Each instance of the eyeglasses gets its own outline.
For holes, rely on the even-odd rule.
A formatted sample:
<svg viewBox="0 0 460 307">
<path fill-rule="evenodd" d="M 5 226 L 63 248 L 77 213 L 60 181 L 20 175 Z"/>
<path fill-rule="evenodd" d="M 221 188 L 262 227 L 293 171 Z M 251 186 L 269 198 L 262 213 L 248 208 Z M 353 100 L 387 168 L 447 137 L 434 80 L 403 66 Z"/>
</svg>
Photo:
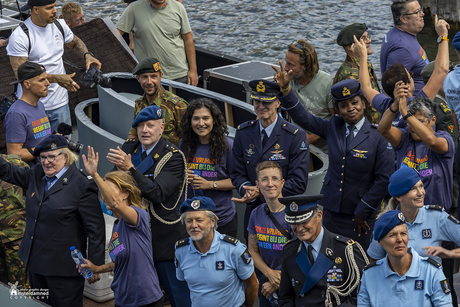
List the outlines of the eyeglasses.
<svg viewBox="0 0 460 307">
<path fill-rule="evenodd" d="M 300 43 L 297 42 L 299 41 L 296 41 L 292 42 L 292 45 L 295 45 L 295 47 L 302 50 L 306 61 L 307 57 L 307 56 L 306 52 Z"/>
<path fill-rule="evenodd" d="M 75 23 L 80 23 L 84 20 L 84 16 L 83 16 L 75 21 L 77 22 Z"/>
<path fill-rule="evenodd" d="M 57 155 L 43 156 L 39 156 L 39 160 L 42 164 L 43 163 L 47 160 L 50 163 L 54 162 L 57 157 L 62 154 L 62 152 Z"/>
<path fill-rule="evenodd" d="M 416 15 L 420 16 L 423 12 L 423 7 L 419 7 L 421 8 L 412 13 L 402 14 L 406 16 L 412 15 Z"/>
<path fill-rule="evenodd" d="M 371 40 L 371 35 L 369 34 L 366 35 L 368 36 L 361 36 L 361 39 L 366 40 Z"/>
<path fill-rule="evenodd" d="M 259 181 L 263 184 L 268 184 L 271 179 L 272 183 L 277 183 L 281 182 L 281 179 L 277 177 L 272 177 L 274 178 L 263 178 Z"/>
</svg>

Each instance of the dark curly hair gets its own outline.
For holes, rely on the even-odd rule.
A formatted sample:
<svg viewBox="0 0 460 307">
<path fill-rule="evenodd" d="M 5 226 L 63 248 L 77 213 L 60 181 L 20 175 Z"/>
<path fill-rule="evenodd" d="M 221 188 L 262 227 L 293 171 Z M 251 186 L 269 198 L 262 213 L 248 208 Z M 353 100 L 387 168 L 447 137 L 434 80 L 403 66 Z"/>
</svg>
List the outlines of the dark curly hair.
<svg viewBox="0 0 460 307">
<path fill-rule="evenodd" d="M 210 112 L 214 122 L 209 142 L 210 146 L 210 158 L 221 163 L 222 156 L 229 150 L 228 142 L 227 142 L 226 137 L 228 133 L 226 122 L 219 108 L 215 105 L 213 101 L 207 98 L 199 98 L 191 101 L 181 121 L 181 138 L 182 140 L 180 148 L 185 155 L 187 160 L 195 155 L 199 138 L 193 130 L 191 126 L 192 118 L 195 110 L 203 108 L 207 108 Z"/>
</svg>

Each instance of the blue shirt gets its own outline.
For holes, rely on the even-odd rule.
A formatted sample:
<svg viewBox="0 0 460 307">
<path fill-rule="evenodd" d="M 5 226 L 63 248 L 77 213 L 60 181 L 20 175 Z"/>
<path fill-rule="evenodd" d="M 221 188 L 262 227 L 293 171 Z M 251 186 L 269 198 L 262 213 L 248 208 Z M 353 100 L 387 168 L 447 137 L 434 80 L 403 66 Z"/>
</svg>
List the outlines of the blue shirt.
<svg viewBox="0 0 460 307">
<path fill-rule="evenodd" d="M 264 128 L 267 135 L 268 139 L 270 137 L 276 125 L 276 123 L 278 119 L 278 115 L 277 114 L 275 121 L 271 124 L 265 128 L 263 127 L 261 123 L 259 121 L 259 129 L 261 138 L 261 142 L 263 139 L 263 137 L 262 130 L 264 130 Z"/>
<path fill-rule="evenodd" d="M 440 246 L 442 241 L 451 241 L 460 244 L 460 225 L 450 219 L 448 214 L 443 210 L 429 209 L 429 206 L 425 206 L 420 208 L 414 222 L 412 223 L 405 222 L 408 228 L 409 240 L 408 245 L 413 247 L 414 250 L 421 255 L 425 255 L 425 251 L 421 248 L 428 246 Z M 367 251 L 369 256 L 374 259 L 381 259 L 387 255 L 384 248 L 379 246 L 377 241 L 373 239 Z M 441 262 L 441 258 L 432 256 L 436 261 Z"/>
<path fill-rule="evenodd" d="M 243 260 L 244 254 L 247 250 L 246 246 L 239 241 L 235 245 L 222 240 L 226 237 L 214 229 L 214 237 L 210 249 L 204 254 L 200 253 L 195 247 L 191 238 L 189 238 L 189 243 L 184 246 L 176 247 L 176 275 L 179 280 L 187 282 L 190 292 L 192 306 L 211 306 L 230 307 L 241 306 L 245 301 L 245 297 L 243 280 L 249 279 L 254 271 L 253 259 L 248 264 Z"/>
<path fill-rule="evenodd" d="M 444 90 L 449 108 L 454 111 L 458 118 L 460 115 L 460 65 L 456 65 L 453 71 L 448 74 L 444 81 Z"/>
<path fill-rule="evenodd" d="M 434 307 L 447 306 L 452 306 L 452 298 L 450 292 L 446 294 L 441 285 L 446 279 L 441 267 L 437 267 L 425 260 L 429 258 L 419 256 L 415 250 L 408 251 L 412 253 L 412 261 L 409 270 L 402 276 L 390 269 L 387 257 L 377 261 L 376 265 L 365 269 L 362 277 L 358 295 L 358 307 L 370 306 L 374 307 L 401 306 Z"/>
<path fill-rule="evenodd" d="M 313 243 L 311 244 L 304 242 L 302 243 L 304 244 L 307 251 L 308 251 L 308 246 L 311 245 L 312 245 L 313 248 L 312 253 L 314 260 L 316 261 L 319 251 L 320 251 L 324 235 L 324 230 L 322 226 L 321 229 L 320 233 Z"/>
</svg>

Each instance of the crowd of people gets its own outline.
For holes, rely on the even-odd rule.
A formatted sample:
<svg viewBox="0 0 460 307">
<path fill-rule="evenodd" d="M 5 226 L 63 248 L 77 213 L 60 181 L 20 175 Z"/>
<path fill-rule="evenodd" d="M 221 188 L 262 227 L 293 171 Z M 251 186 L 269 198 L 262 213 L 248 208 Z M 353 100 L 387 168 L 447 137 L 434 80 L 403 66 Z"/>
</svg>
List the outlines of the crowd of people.
<svg viewBox="0 0 460 307">
<path fill-rule="evenodd" d="M 460 66 L 449 69 L 449 23 L 434 16 L 438 47 L 436 59 L 430 63 L 416 36 L 424 27 L 424 11 L 417 0 L 393 0 L 391 7 L 395 26 L 385 35 L 380 56 L 381 83 L 367 57 L 372 54 L 371 36 L 365 23 L 354 23 L 343 28 L 337 35 L 337 44 L 343 47 L 347 56 L 334 77 L 320 70 L 315 47 L 303 39 L 287 45 L 284 61 L 274 68 L 274 81 L 252 80 L 248 84 L 256 118 L 238 125 L 234 139 L 229 138 L 227 124 L 220 108 L 210 99 L 201 97 L 188 102 L 162 87 L 161 80 L 166 78 L 196 86 L 198 79 L 192 31 L 182 1 L 148 0 L 131 1 L 116 26 L 121 35 L 127 33 L 138 64 L 132 72 L 145 94 L 135 101 L 133 120 L 125 142 L 107 153 L 95 153 L 91 143 L 82 157 L 85 171 L 76 168 L 77 155 L 68 144 L 68 137 L 55 132 L 59 123 L 71 124 L 67 91 L 77 91 L 79 86 L 65 70 L 61 59 L 65 45 L 84 57 L 87 67 L 102 65 L 70 28 L 85 23 L 83 10 L 76 3 L 66 3 L 58 20 L 54 0 L 30 0 L 21 10 L 30 10 L 31 16 L 0 44 L 5 45 L 17 81 L 17 99 L 4 118 L 8 154 L 0 156 L 0 239 L 0 281 L 33 289 L 49 289 L 49 295 L 37 298 L 52 306 L 82 306 L 85 281 L 69 254 L 71 245 L 81 251 L 86 263 L 81 266 L 94 272 L 87 282 L 99 282 L 102 273 L 114 272 L 112 287 L 116 306 L 255 306 L 328 306 L 458 306 L 453 284 L 454 262 L 460 255 L 460 224 L 457 213 L 460 150 L 456 150 L 460 111 Z M 305 195 L 310 169 L 310 143 L 328 153 L 329 165 L 320 194 Z M 103 209 L 110 210 L 117 219 L 106 247 Z M 99 158 L 112 162 L 113 170 L 105 175 L 98 173 Z M 244 225 L 246 245 L 237 238 L 239 221 Z M 460 58 L 460 32 L 455 35 L 452 43 Z M 237 217 L 236 206 L 245 206 L 245 217 Z M 106 249 L 111 261 L 103 259 Z"/>
</svg>

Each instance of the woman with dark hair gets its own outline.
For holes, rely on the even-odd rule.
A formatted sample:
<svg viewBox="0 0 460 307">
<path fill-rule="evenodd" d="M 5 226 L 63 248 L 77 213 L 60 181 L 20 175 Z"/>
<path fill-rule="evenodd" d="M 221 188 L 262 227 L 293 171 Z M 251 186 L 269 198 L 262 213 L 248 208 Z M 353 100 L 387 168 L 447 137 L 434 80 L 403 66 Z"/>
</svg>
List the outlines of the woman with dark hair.
<svg viewBox="0 0 460 307">
<path fill-rule="evenodd" d="M 232 191 L 235 187 L 231 184 L 230 173 L 232 162 L 232 153 L 233 141 L 226 136 L 228 132 L 225 120 L 219 108 L 210 99 L 200 98 L 190 102 L 181 122 L 181 139 L 179 146 L 186 157 L 188 171 L 189 185 L 193 190 L 188 190 L 188 195 L 203 196 L 211 198 L 216 205 L 216 214 L 219 218 L 218 223 L 218 231 L 231 236 L 236 237 L 237 231 L 237 220 L 235 206 L 231 200 L 232 196 Z"/>
</svg>

